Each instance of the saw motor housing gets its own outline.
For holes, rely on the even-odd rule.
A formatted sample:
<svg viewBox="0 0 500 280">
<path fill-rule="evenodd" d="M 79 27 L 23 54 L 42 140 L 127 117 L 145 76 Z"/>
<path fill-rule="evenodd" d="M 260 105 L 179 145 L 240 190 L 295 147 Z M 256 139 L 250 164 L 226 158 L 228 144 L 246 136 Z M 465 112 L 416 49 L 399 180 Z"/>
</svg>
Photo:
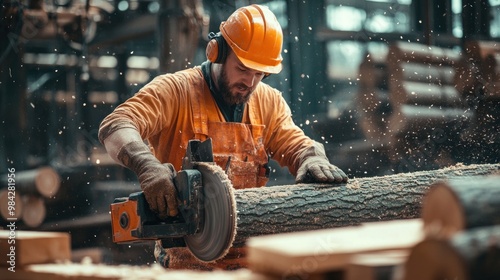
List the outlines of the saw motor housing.
<svg viewBox="0 0 500 280">
<path fill-rule="evenodd" d="M 156 213 L 151 211 L 143 193 L 139 192 L 132 193 L 128 197 L 116 198 L 110 207 L 111 211 L 112 234 L 113 242 L 123 244 L 141 242 L 161 239 L 163 247 L 167 248 L 172 247 L 186 247 L 183 237 L 195 234 L 199 232 L 204 222 L 202 177 L 200 172 L 195 169 L 196 162 L 213 162 L 212 146 L 211 139 L 202 142 L 195 140 L 191 140 L 188 145 L 185 160 L 183 164 L 183 170 L 179 171 L 174 179 L 174 184 L 178 194 L 179 208 L 179 214 L 174 217 L 169 217 L 163 220 L 159 219 Z"/>
<path fill-rule="evenodd" d="M 197 233 L 203 223 L 202 206 L 202 184 L 200 172 L 194 169 L 179 171 L 174 180 L 179 199 L 179 214 L 174 217 L 169 217 L 164 220 L 159 219 L 156 213 L 151 211 L 143 193 L 144 192 L 135 192 L 124 198 L 116 198 L 111 207 L 112 236 L 115 243 L 131 243 L 140 242 L 146 240 L 153 240 L 162 239 L 165 247 L 177 247 L 184 246 L 183 237 L 189 235 Z"/>
</svg>

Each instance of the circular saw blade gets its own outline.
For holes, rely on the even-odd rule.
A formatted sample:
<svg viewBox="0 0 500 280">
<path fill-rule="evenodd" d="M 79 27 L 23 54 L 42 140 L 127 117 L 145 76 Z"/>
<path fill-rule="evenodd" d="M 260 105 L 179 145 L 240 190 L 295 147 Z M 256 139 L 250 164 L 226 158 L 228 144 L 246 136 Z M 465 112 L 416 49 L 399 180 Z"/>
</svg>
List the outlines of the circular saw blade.
<svg viewBox="0 0 500 280">
<path fill-rule="evenodd" d="M 203 194 L 203 208 L 204 222 L 199 232 L 195 234 L 184 237 L 185 243 L 193 255 L 201 261 L 209 262 L 217 260 L 224 257 L 227 253 L 233 242 L 236 234 L 236 226 L 237 222 L 236 211 L 236 204 L 232 185 L 228 177 L 222 169 L 217 164 L 198 162 L 196 168 L 202 174 Z"/>
</svg>

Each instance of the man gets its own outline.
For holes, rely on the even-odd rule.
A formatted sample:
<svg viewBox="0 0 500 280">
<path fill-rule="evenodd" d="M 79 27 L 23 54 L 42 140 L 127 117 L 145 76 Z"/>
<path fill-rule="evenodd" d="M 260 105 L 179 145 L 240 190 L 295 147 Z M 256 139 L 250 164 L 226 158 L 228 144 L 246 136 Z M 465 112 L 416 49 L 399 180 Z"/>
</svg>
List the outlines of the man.
<svg viewBox="0 0 500 280">
<path fill-rule="evenodd" d="M 289 169 L 296 178 L 297 183 L 308 181 L 319 182 L 347 182 L 347 177 L 343 171 L 329 163 L 322 145 L 310 139 L 293 123 L 290 110 L 280 92 L 260 81 L 268 75 L 281 72 L 281 54 L 283 38 L 281 27 L 273 13 L 266 6 L 252 5 L 236 10 L 220 27 L 220 33 L 210 35 L 211 40 L 206 48 L 208 61 L 199 66 L 170 74 L 160 75 L 144 87 L 134 96 L 116 108 L 100 125 L 99 138 L 113 159 L 136 173 L 142 189 L 151 209 L 161 217 L 174 216 L 178 213 L 176 193 L 173 182 L 177 170 L 181 167 L 189 139 L 205 140 L 212 137 L 214 160 L 226 171 L 235 189 L 264 186 L 268 179 L 268 162 L 270 157 Z M 168 265 L 164 255 L 160 263 Z M 142 140 L 147 138 L 148 146 Z"/>
</svg>

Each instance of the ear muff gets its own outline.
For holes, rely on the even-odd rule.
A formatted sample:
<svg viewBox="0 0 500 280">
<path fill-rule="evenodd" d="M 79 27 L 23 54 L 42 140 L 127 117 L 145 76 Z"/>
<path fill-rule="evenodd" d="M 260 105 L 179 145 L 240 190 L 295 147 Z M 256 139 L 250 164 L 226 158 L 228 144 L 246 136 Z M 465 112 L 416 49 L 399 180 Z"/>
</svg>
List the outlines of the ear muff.
<svg viewBox="0 0 500 280">
<path fill-rule="evenodd" d="M 223 63 L 227 55 L 227 48 L 228 48 L 227 44 L 222 36 L 220 32 L 216 33 L 210 32 L 208 36 L 209 41 L 206 48 L 206 55 L 208 60 L 213 63 Z"/>
</svg>

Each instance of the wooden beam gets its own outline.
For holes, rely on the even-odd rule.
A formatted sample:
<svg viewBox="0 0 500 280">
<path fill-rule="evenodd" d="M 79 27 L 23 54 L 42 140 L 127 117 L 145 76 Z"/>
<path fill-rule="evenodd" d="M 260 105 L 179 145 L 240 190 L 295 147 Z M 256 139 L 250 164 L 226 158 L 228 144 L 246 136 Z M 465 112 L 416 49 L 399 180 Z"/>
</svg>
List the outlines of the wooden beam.
<svg viewBox="0 0 500 280">
<path fill-rule="evenodd" d="M 423 239 L 422 222 L 419 218 L 410 220 L 404 220 L 368 223 L 357 226 L 338 229 L 330 229 L 256 237 L 249 239 L 248 244 L 248 258 L 249 268 L 253 271 L 285 278 L 294 276 L 304 280 L 307 275 L 324 273 L 336 270 L 345 269 L 348 265 L 352 256 L 359 253 L 366 253 L 393 250 L 409 250 Z"/>
<path fill-rule="evenodd" d="M 11 260 L 16 268 L 32 264 L 38 264 L 69 260 L 71 256 L 70 243 L 70 236 L 68 233 L 50 232 L 23 231 L 12 228 L 8 228 L 8 230 L 0 230 L 0 253 L 0 266 L 11 266 Z"/>
</svg>

